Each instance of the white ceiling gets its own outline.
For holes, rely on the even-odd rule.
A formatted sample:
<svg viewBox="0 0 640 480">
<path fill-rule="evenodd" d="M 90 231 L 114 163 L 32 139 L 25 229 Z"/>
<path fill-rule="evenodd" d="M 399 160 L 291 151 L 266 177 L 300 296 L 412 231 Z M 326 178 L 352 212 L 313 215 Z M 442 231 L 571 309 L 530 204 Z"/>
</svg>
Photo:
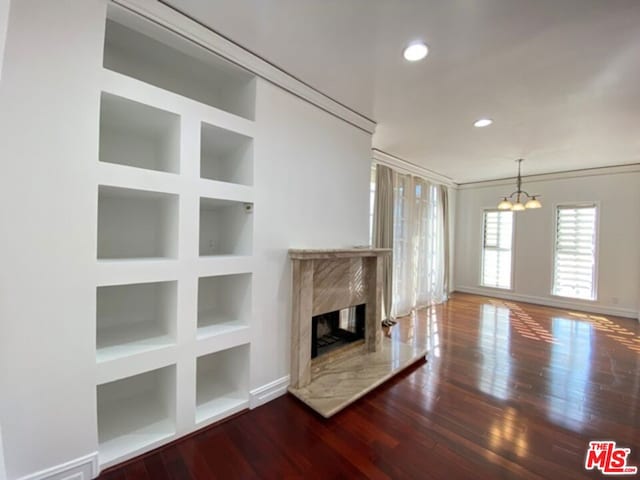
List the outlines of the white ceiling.
<svg viewBox="0 0 640 480">
<path fill-rule="evenodd" d="M 237 0 L 231 1 L 167 0 L 172 5 L 337 100 L 379 122 L 374 138 L 375 147 L 463 182 L 515 176 L 515 158 L 524 157 L 523 173 L 530 174 L 640 162 L 640 0 Z M 414 39 L 424 39 L 432 49 L 425 60 L 411 65 L 402 58 L 403 46 Z M 484 115 L 495 120 L 494 125 L 480 130 L 471 124 Z"/>
</svg>

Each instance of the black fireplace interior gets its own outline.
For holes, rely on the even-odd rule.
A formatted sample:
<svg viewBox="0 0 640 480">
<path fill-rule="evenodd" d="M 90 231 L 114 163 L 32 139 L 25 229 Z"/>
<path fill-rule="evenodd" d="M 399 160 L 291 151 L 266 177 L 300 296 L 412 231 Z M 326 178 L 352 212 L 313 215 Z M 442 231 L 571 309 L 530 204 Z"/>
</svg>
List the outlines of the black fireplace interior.
<svg viewBox="0 0 640 480">
<path fill-rule="evenodd" d="M 315 358 L 340 347 L 364 338 L 365 322 L 365 304 L 361 304 L 355 306 L 319 315 L 312 317 L 312 347 L 311 358 Z"/>
</svg>

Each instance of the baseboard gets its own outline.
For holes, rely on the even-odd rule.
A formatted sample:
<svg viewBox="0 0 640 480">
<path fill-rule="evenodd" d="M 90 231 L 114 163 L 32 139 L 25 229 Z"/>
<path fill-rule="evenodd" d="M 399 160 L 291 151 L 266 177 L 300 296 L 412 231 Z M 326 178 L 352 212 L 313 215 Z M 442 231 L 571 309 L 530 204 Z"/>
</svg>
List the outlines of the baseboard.
<svg viewBox="0 0 640 480">
<path fill-rule="evenodd" d="M 487 289 L 480 287 L 457 286 L 454 291 L 492 297 L 535 304 L 552 307 L 608 315 L 619 316 L 639 320 L 639 312 L 635 310 L 616 307 L 604 306 L 596 304 L 588 304 L 547 297 L 541 297 L 523 294 L 507 291 L 499 291 L 495 289 Z"/>
<path fill-rule="evenodd" d="M 87 455 L 67 462 L 20 478 L 20 480 L 89 480 L 97 477 L 99 473 L 98 462 L 98 451 Z"/>
<path fill-rule="evenodd" d="M 249 403 L 251 410 L 266 403 L 286 393 L 290 382 L 290 377 L 287 375 L 269 383 L 250 391 L 250 401 Z"/>
</svg>

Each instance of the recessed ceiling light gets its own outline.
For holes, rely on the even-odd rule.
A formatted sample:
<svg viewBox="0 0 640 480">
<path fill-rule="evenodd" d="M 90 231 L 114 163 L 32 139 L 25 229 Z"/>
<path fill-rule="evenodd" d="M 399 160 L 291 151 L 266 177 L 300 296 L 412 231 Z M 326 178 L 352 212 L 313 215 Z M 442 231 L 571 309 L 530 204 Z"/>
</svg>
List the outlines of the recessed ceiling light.
<svg viewBox="0 0 640 480">
<path fill-rule="evenodd" d="M 474 122 L 474 127 L 481 128 L 489 126 L 493 123 L 493 120 L 487 118 L 483 118 Z"/>
<path fill-rule="evenodd" d="M 418 61 L 426 57 L 429 50 L 426 44 L 422 42 L 414 42 L 406 47 L 403 54 L 405 59 L 412 62 Z"/>
</svg>

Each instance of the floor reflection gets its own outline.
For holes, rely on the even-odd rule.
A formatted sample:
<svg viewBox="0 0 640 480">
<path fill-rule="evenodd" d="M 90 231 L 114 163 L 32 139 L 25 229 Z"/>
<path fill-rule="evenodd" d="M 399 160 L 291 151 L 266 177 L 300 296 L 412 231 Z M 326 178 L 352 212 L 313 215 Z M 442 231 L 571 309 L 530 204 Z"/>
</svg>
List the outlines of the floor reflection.
<svg viewBox="0 0 640 480">
<path fill-rule="evenodd" d="M 581 430 L 588 417 L 589 400 L 590 396 L 588 391 L 592 360 L 592 325 L 588 323 L 554 316 L 551 323 L 553 335 L 556 340 L 551 347 L 551 355 L 549 363 L 549 374 L 548 387 L 549 391 L 548 414 L 550 419 L 555 423 L 574 430 Z"/>
<path fill-rule="evenodd" d="M 391 334 L 394 340 L 421 347 L 425 347 L 428 351 L 426 364 L 424 368 L 426 376 L 415 380 L 419 384 L 421 405 L 428 410 L 432 410 L 439 398 L 438 391 L 440 380 L 440 371 L 442 360 L 442 323 L 447 320 L 443 316 L 443 305 L 436 305 L 413 312 L 411 315 L 399 319 L 397 326 L 392 329 Z"/>
<path fill-rule="evenodd" d="M 554 343 L 553 335 L 542 325 L 538 322 L 524 309 L 519 305 L 513 302 L 497 300 L 491 300 L 491 305 L 498 306 L 509 309 L 511 314 L 510 319 L 511 325 L 517 333 L 526 338 L 531 340 L 542 341 L 549 343 Z"/>
<path fill-rule="evenodd" d="M 442 322 L 441 313 L 441 307 L 436 305 L 413 312 L 409 315 L 398 319 L 398 325 L 390 330 L 390 335 L 394 340 L 413 345 L 427 348 L 430 354 L 437 358 L 441 356 L 441 326 Z"/>
<path fill-rule="evenodd" d="M 576 318 L 591 322 L 594 328 L 616 342 L 637 353 L 640 353 L 640 338 L 631 330 L 610 320 L 605 317 L 597 315 L 578 312 L 569 312 L 569 315 Z"/>
<path fill-rule="evenodd" d="M 528 444 L 526 428 L 519 416 L 517 411 L 513 407 L 508 407 L 505 412 L 502 418 L 494 420 L 489 432 L 490 434 L 489 444 L 493 450 L 506 448 L 512 450 L 518 457 L 522 457 L 526 455 L 528 451 Z"/>
<path fill-rule="evenodd" d="M 510 349 L 510 309 L 493 305 L 484 304 L 481 309 L 480 330 L 478 337 L 478 345 L 482 358 L 478 380 L 478 388 L 485 393 L 505 401 L 510 397 L 509 384 L 511 372 Z"/>
</svg>

